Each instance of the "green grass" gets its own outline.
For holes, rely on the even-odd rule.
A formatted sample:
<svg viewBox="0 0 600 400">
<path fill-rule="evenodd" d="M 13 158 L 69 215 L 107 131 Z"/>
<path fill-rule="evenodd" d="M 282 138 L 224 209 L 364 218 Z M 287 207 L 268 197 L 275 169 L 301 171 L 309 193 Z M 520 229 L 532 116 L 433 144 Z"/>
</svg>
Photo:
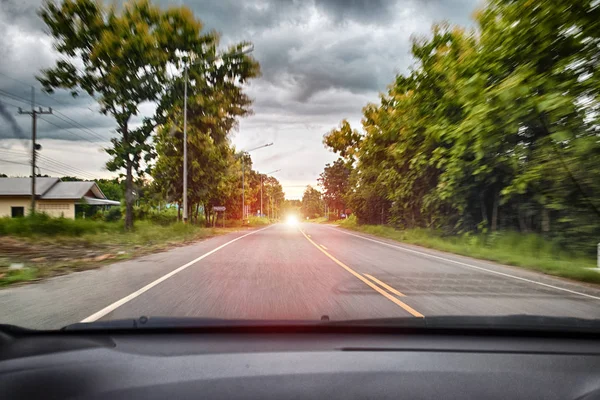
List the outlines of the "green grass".
<svg viewBox="0 0 600 400">
<path fill-rule="evenodd" d="M 0 278 L 0 286 L 3 286 L 12 284 L 26 281 L 30 281 L 36 279 L 38 275 L 36 269 L 32 268 L 25 268 L 17 270 L 9 270 L 6 272 L 4 272 Z"/>
<path fill-rule="evenodd" d="M 494 234 L 468 234 L 457 236 L 446 236 L 436 231 L 424 229 L 397 230 L 390 227 L 378 225 L 360 225 L 352 215 L 349 219 L 338 221 L 339 226 L 349 229 L 424 247 L 525 268 L 547 274 L 585 282 L 600 283 L 600 272 L 588 269 L 596 266 L 596 260 L 584 256 L 567 252 L 551 241 L 534 234 L 522 234 L 514 232 L 498 232 Z"/>
<path fill-rule="evenodd" d="M 269 218 L 265 217 L 258 217 L 252 216 L 248 218 L 249 226 L 253 227 L 264 226 L 271 224 Z"/>
<path fill-rule="evenodd" d="M 317 223 L 321 223 L 319 224 L 334 222 L 333 220 L 330 220 L 325 216 L 321 217 L 320 217 L 308 220 L 307 222 Z"/>
<path fill-rule="evenodd" d="M 209 228 L 191 224 L 174 223 L 170 224 L 148 220 L 135 221 L 134 231 L 128 232 L 124 230 L 122 221 L 110 222 L 87 220 L 73 220 L 36 215 L 36 216 L 15 219 L 7 218 L 0 219 L 0 253 L 11 254 L 0 259 L 0 286 L 6 285 L 98 267 L 105 264 L 162 250 L 178 245 L 241 229 L 241 220 L 238 226 L 223 228 L 219 227 Z M 24 263 L 28 267 L 20 270 L 10 270 L 9 265 L 14 262 Z M 98 256 L 108 256 L 104 259 L 96 260 Z M 253 226 L 263 222 L 254 220 Z"/>
</svg>

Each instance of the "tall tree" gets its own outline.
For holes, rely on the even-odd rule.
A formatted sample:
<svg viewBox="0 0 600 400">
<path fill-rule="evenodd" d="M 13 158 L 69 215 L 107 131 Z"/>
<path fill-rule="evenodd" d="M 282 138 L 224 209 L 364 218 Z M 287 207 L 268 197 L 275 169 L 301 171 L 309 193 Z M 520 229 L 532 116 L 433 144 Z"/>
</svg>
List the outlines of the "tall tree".
<svg viewBox="0 0 600 400">
<path fill-rule="evenodd" d="M 302 198 L 301 209 L 304 216 L 310 218 L 316 218 L 322 216 L 324 210 L 322 197 L 322 193 L 316 189 L 309 185 L 306 188 Z"/>
<path fill-rule="evenodd" d="M 125 229 L 133 228 L 134 175 L 142 173 L 153 155 L 150 137 L 155 128 L 165 122 L 174 101 L 182 93 L 180 76 L 174 78 L 167 73 L 169 66 L 181 71 L 191 58 L 195 61 L 193 70 L 203 70 L 215 63 L 208 61 L 214 59 L 218 38 L 214 33 L 202 34 L 202 24 L 187 7 L 172 7 L 165 11 L 146 0 L 133 0 L 125 3 L 121 9 L 114 6 L 106 6 L 98 0 L 65 0 L 61 3 L 47 1 L 39 12 L 54 40 L 55 48 L 62 56 L 52 68 L 43 70 L 38 78 L 46 91 L 51 92 L 58 87 L 68 89 L 75 97 L 81 90 L 97 99 L 101 113 L 111 115 L 115 120 L 119 136 L 112 139 L 112 147 L 106 150 L 112 156 L 106 167 L 111 171 L 125 170 L 125 197 L 126 208 Z M 157 106 L 154 115 L 140 116 L 140 104 L 153 101 Z"/>
<path fill-rule="evenodd" d="M 350 183 L 350 176 L 351 168 L 341 157 L 332 164 L 326 164 L 324 171 L 320 175 L 318 180 L 320 185 L 323 189 L 323 199 L 330 210 L 334 210 L 338 219 L 341 213 L 345 213 L 346 195 L 348 191 Z"/>
</svg>

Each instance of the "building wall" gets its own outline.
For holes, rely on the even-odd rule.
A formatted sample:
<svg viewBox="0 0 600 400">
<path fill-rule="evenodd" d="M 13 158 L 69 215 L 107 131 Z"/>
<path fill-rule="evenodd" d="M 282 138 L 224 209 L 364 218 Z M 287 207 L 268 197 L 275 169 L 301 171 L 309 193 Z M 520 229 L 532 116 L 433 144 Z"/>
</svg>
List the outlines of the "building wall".
<svg viewBox="0 0 600 400">
<path fill-rule="evenodd" d="M 63 216 L 64 218 L 75 219 L 75 207 L 74 200 L 38 200 L 36 203 L 36 210 L 39 212 L 43 212 L 53 217 L 59 217 Z"/>
<path fill-rule="evenodd" d="M 38 200 L 36 203 L 36 210 L 47 214 L 53 217 L 57 217 L 64 216 L 65 218 L 74 219 L 75 217 L 75 207 L 74 200 Z M 0 217 L 11 217 L 11 207 L 24 207 L 25 215 L 29 214 L 30 201 L 30 197 L 0 197 Z"/>
<path fill-rule="evenodd" d="M 29 213 L 30 204 L 30 198 L 26 197 L 0 197 L 0 217 L 11 217 L 11 207 L 24 207 L 25 216 Z"/>
</svg>

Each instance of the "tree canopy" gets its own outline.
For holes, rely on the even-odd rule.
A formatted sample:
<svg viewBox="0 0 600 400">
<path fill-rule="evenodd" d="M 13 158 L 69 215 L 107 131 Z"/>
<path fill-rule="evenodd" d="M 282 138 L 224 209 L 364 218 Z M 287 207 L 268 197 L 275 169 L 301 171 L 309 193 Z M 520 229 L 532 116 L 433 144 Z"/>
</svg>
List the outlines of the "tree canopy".
<svg viewBox="0 0 600 400">
<path fill-rule="evenodd" d="M 536 232 L 555 237 L 567 246 L 580 246 L 589 250 L 600 233 L 600 142 L 598 134 L 600 87 L 599 83 L 600 5 L 592 1 L 563 1 L 491 0 L 474 15 L 477 27 L 471 31 L 446 24 L 435 24 L 430 35 L 414 39 L 411 52 L 416 63 L 409 73 L 398 75 L 378 104 L 369 104 L 363 109 L 362 134 L 352 129 L 346 121 L 325 136 L 325 145 L 354 165 L 344 196 L 361 223 L 390 223 L 400 228 L 431 227 L 457 233 L 477 230 L 487 232 L 503 229 L 517 229 L 523 232 Z"/>
<path fill-rule="evenodd" d="M 141 175 L 150 168 L 150 162 L 155 155 L 151 137 L 156 128 L 165 124 L 181 109 L 183 90 L 183 67 L 189 65 L 190 84 L 193 100 L 190 104 L 190 127 L 210 136 L 191 135 L 190 139 L 197 145 L 225 135 L 231 125 L 235 124 L 235 118 L 244 114 L 250 101 L 241 91 L 239 84 L 258 73 L 258 64 L 249 57 L 238 53 L 246 43 L 233 44 L 222 58 L 217 55 L 219 37 L 213 32 L 204 33 L 201 21 L 187 7 L 172 7 L 162 9 L 146 0 L 132 0 L 124 3 L 122 7 L 108 6 L 96 0 L 65 0 L 60 3 L 47 1 L 39 12 L 54 41 L 55 48 L 62 56 L 52 68 L 43 70 L 38 78 L 47 92 L 51 92 L 57 88 L 69 89 L 75 97 L 82 91 L 97 99 L 101 113 L 111 115 L 115 120 L 118 136 L 111 140 L 113 146 L 106 150 L 111 157 L 106 167 L 112 171 L 125 171 L 126 228 L 133 227 L 134 175 Z M 140 115 L 140 105 L 150 102 L 156 105 L 153 115 Z M 218 112 L 226 104 L 231 105 L 221 116 Z"/>
</svg>

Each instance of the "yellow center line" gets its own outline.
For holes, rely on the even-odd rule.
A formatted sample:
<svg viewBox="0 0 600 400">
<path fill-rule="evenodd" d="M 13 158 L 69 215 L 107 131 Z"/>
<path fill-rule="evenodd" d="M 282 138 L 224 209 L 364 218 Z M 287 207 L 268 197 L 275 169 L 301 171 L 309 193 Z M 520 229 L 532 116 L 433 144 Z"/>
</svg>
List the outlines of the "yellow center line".
<svg viewBox="0 0 600 400">
<path fill-rule="evenodd" d="M 320 246 L 324 249 L 327 250 L 327 246 L 326 248 L 325 246 L 321 244 Z"/>
<path fill-rule="evenodd" d="M 376 278 L 368 274 L 364 273 L 363 275 L 364 275 L 373 281 L 389 291 L 394 294 L 401 297 L 405 297 L 405 295 L 394 288 L 390 286 Z"/>
<path fill-rule="evenodd" d="M 373 289 L 415 317 L 421 318 L 425 317 L 423 315 L 406 304 L 379 287 L 334 257 L 316 243 L 306 234 L 300 228 L 300 231 L 309 242 L 322 252 L 333 261 L 340 266 Z"/>
</svg>

